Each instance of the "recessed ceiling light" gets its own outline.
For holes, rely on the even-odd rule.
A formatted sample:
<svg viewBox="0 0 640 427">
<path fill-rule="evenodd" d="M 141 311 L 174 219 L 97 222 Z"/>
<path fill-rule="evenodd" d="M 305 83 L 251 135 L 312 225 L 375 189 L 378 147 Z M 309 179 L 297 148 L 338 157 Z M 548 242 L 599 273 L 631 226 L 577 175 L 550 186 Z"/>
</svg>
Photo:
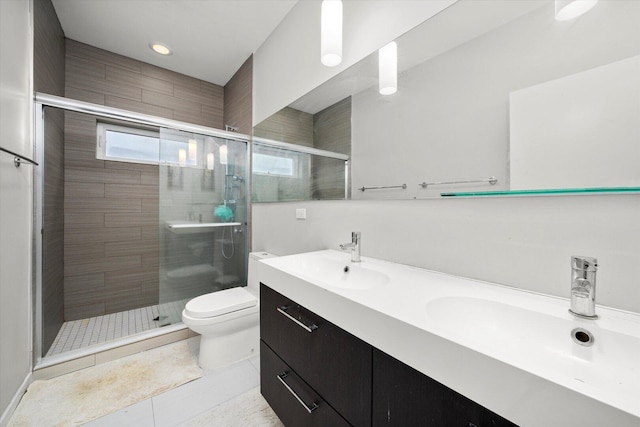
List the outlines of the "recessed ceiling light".
<svg viewBox="0 0 640 427">
<path fill-rule="evenodd" d="M 153 51 L 161 55 L 171 55 L 172 53 L 170 49 L 165 45 L 161 43 L 150 43 L 149 46 Z"/>
</svg>

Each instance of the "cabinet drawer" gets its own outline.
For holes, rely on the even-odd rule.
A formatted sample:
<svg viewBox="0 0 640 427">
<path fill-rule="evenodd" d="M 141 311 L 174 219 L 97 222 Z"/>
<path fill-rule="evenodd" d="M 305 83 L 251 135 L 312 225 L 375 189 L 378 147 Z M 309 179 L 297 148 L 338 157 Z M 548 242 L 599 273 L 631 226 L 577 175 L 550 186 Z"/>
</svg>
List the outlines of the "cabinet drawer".
<svg viewBox="0 0 640 427">
<path fill-rule="evenodd" d="M 261 393 L 277 415 L 286 426 L 300 426 L 319 427 L 332 426 L 341 427 L 350 425 L 331 407 L 283 361 L 261 340 L 260 368 L 261 372 Z"/>
<path fill-rule="evenodd" d="M 313 313 L 261 283 L 261 302 L 260 307 L 261 339 L 327 402 L 350 423 L 355 426 L 371 426 L 371 393 L 372 347 L 368 344 Z"/>
</svg>

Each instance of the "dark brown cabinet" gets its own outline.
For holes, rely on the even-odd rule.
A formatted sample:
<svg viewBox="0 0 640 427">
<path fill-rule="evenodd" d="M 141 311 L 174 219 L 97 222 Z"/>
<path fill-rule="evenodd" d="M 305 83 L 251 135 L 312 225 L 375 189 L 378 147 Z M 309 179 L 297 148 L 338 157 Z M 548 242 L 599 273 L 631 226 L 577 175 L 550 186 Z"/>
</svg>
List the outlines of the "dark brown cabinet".
<svg viewBox="0 0 640 427">
<path fill-rule="evenodd" d="M 377 349 L 373 349 L 373 427 L 410 426 L 463 427 L 517 427 L 516 425 L 405 364 Z"/>
<path fill-rule="evenodd" d="M 261 305 L 260 312 L 261 338 L 263 345 L 268 347 L 290 368 L 292 372 L 312 389 L 325 402 L 344 418 L 352 426 L 371 426 L 371 395 L 372 347 L 366 343 L 326 320 L 266 286 L 261 284 Z M 270 404 L 272 398 L 268 395 L 270 388 L 264 386 L 265 381 L 284 388 L 283 384 L 271 373 L 267 373 L 261 369 L 261 380 L 263 384 L 263 394 Z M 276 407 L 272 405 L 277 414 L 283 418 Z M 306 424 L 290 424 L 294 426 Z"/>
<path fill-rule="evenodd" d="M 261 393 L 287 427 L 308 426 L 380 426 L 487 427 L 517 427 L 516 425 L 370 345 L 261 283 L 260 327 L 261 331 Z"/>
</svg>

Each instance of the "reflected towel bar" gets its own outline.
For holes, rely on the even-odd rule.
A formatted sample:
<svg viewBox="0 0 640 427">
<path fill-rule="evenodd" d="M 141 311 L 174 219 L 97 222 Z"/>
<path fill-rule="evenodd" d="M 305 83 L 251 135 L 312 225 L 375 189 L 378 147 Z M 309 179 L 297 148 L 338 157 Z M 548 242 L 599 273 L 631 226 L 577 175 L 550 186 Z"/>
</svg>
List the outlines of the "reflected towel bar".
<svg viewBox="0 0 640 427">
<path fill-rule="evenodd" d="M 394 186 L 390 186 L 370 187 L 363 187 L 357 189 L 361 191 L 376 189 L 388 189 L 399 188 L 406 189 L 407 187 L 406 183 L 401 185 Z"/>
<path fill-rule="evenodd" d="M 2 147 L 0 147 L 0 151 L 1 151 L 5 152 L 14 156 L 14 163 L 15 167 L 20 167 L 23 159 L 25 161 L 36 166 L 38 166 L 38 163 L 34 161 L 27 157 L 18 154 Z"/>
<path fill-rule="evenodd" d="M 422 188 L 426 188 L 430 185 L 441 185 L 452 184 L 475 183 L 489 182 L 491 185 L 495 185 L 498 181 L 496 177 L 491 177 L 487 179 L 477 180 L 458 181 L 438 182 L 434 182 L 426 183 L 428 182 L 423 182 L 419 184 Z"/>
</svg>

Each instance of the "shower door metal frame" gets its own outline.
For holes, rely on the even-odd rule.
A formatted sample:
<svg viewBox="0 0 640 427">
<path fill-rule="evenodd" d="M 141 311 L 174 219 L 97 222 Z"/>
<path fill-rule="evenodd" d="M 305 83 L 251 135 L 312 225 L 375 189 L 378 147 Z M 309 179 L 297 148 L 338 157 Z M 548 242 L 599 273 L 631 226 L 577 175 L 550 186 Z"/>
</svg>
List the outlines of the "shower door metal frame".
<svg viewBox="0 0 640 427">
<path fill-rule="evenodd" d="M 252 151 L 251 136 L 244 134 L 220 130 L 208 127 L 149 115 L 42 93 L 35 92 L 34 97 L 34 158 L 42 167 L 34 168 L 33 233 L 33 252 L 34 264 L 32 273 L 33 317 L 34 328 L 32 349 L 33 367 L 41 365 L 43 344 L 42 305 L 43 301 L 42 274 L 43 264 L 42 253 L 44 193 L 44 135 L 45 107 L 51 107 L 63 110 L 89 114 L 99 117 L 140 124 L 173 129 L 215 137 L 243 142 L 247 145 L 247 164 L 249 191 L 251 187 L 251 155 Z M 247 252 L 251 247 L 251 198 L 247 197 L 247 210 L 249 214 L 247 220 Z"/>
</svg>

